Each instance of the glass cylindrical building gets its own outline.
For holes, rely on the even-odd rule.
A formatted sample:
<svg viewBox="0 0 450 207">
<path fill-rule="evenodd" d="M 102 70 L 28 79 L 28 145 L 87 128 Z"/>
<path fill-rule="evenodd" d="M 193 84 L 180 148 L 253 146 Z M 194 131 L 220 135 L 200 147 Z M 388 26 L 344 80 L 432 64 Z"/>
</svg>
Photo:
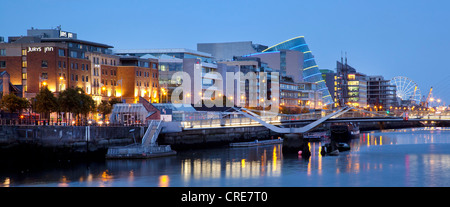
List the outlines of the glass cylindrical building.
<svg viewBox="0 0 450 207">
<path fill-rule="evenodd" d="M 303 77 L 304 81 L 317 83 L 318 90 L 322 92 L 324 104 L 326 105 L 334 103 L 325 82 L 322 78 L 322 76 L 318 66 L 315 61 L 314 57 L 305 41 L 304 36 L 300 36 L 282 42 L 268 48 L 261 52 L 270 52 L 282 50 L 294 50 L 298 51 L 303 52 L 304 56 L 303 69 Z"/>
</svg>

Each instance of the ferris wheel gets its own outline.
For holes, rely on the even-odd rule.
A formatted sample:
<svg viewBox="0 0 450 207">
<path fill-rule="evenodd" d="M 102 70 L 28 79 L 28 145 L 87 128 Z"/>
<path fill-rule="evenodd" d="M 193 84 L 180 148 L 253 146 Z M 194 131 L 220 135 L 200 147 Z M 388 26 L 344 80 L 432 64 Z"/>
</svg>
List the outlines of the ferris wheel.
<svg viewBox="0 0 450 207">
<path fill-rule="evenodd" d="M 417 84 L 409 78 L 401 76 L 398 76 L 391 79 L 390 84 L 396 86 L 396 96 L 403 100 L 409 100 L 417 102 L 415 103 L 420 103 L 421 99 L 421 93 L 419 88 Z"/>
</svg>

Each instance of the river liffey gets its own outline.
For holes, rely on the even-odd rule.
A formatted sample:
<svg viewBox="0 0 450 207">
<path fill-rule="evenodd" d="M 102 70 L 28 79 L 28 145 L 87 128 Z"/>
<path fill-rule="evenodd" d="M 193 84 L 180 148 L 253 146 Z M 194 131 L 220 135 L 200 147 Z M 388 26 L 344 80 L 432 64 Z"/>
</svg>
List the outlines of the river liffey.
<svg viewBox="0 0 450 207">
<path fill-rule="evenodd" d="M 72 163 L 68 162 L 53 164 L 10 163 L 6 165 L 4 160 L 0 171 L 0 186 L 5 187 L 27 186 L 64 187 L 195 187 L 207 187 L 211 186 L 224 187 L 232 186 L 247 187 L 323 187 L 421 187 L 450 186 L 450 128 L 416 128 L 412 129 L 386 130 L 361 133 L 360 138 L 352 140 L 350 144 L 352 150 L 341 153 L 337 156 L 322 156 L 320 152 L 322 146 L 326 141 L 309 143 L 311 156 L 306 159 L 294 154 L 283 153 L 281 145 L 277 145 L 243 148 L 222 148 L 182 151 L 175 156 L 143 160 L 108 160 Z"/>
</svg>

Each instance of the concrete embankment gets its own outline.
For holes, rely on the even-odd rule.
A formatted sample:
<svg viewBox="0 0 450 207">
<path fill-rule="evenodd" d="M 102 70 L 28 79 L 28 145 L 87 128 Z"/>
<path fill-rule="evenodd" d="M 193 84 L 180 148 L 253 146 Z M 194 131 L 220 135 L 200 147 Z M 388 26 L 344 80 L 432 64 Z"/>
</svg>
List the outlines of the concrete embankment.
<svg viewBox="0 0 450 207">
<path fill-rule="evenodd" d="M 167 145 L 171 145 L 172 149 L 176 150 L 180 150 L 196 148 L 201 148 L 222 146 L 226 146 L 230 143 L 235 142 L 239 142 L 252 141 L 256 139 L 264 140 L 265 139 L 275 139 L 282 135 L 275 133 L 263 126 L 250 126 L 248 127 L 228 127 L 220 128 L 198 129 L 191 129 L 185 130 L 178 132 L 171 132 L 160 134 L 158 141 L 159 144 Z"/>
<path fill-rule="evenodd" d="M 106 153 L 107 148 L 111 146 L 118 146 L 127 145 L 133 143 L 133 133 L 136 141 L 140 142 L 144 133 L 144 127 L 99 127 L 91 126 L 88 128 L 84 126 L 0 126 L 0 155 L 5 156 L 14 156 L 23 155 L 24 157 L 37 156 L 41 154 L 70 155 L 90 153 Z M 134 132 L 130 132 L 133 128 Z"/>
<path fill-rule="evenodd" d="M 96 153 L 100 156 L 104 156 L 108 147 L 115 146 L 123 146 L 133 143 L 133 134 L 139 144 L 147 128 L 141 127 L 89 127 L 89 133 L 86 133 L 86 127 L 82 126 L 0 126 L 0 156 L 10 156 L 14 154 L 22 154 L 25 156 L 34 156 L 34 153 L 46 153 L 50 156 L 58 156 L 61 154 L 67 155 Z M 164 127 L 157 141 L 161 145 L 171 145 L 172 149 L 177 150 L 226 146 L 233 142 L 239 142 L 270 139 L 274 139 L 281 137 L 285 139 L 285 146 L 298 151 L 304 144 L 301 135 L 293 136 L 278 134 L 270 130 L 263 126 L 253 126 L 231 127 L 200 129 L 186 129 L 182 130 L 179 123 L 164 123 Z M 424 125 L 419 122 L 360 122 L 360 131 L 403 128 L 420 127 Z M 327 129 L 327 125 L 322 125 L 321 129 Z M 130 133 L 133 128 L 135 130 Z"/>
</svg>

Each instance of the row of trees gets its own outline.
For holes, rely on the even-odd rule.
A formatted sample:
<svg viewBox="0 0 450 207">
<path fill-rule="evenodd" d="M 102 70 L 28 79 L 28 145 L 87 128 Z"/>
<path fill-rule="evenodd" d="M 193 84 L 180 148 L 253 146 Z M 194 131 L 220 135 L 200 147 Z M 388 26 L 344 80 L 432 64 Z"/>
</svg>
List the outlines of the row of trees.
<svg viewBox="0 0 450 207">
<path fill-rule="evenodd" d="M 78 121 L 87 119 L 89 113 L 98 113 L 103 114 L 103 118 L 105 118 L 107 114 L 111 113 L 114 104 L 122 102 L 120 99 L 114 98 L 108 101 L 102 101 L 97 107 L 91 96 L 87 94 L 80 88 L 69 88 L 63 91 L 56 97 L 47 87 L 43 87 L 31 103 L 25 98 L 20 98 L 13 94 L 4 95 L 1 100 L 2 109 L 6 110 L 12 113 L 21 112 L 26 109 L 30 108 L 34 111 L 41 114 L 42 119 L 50 119 L 50 113 L 56 112 L 63 117 L 63 114 L 71 113 Z"/>
</svg>

